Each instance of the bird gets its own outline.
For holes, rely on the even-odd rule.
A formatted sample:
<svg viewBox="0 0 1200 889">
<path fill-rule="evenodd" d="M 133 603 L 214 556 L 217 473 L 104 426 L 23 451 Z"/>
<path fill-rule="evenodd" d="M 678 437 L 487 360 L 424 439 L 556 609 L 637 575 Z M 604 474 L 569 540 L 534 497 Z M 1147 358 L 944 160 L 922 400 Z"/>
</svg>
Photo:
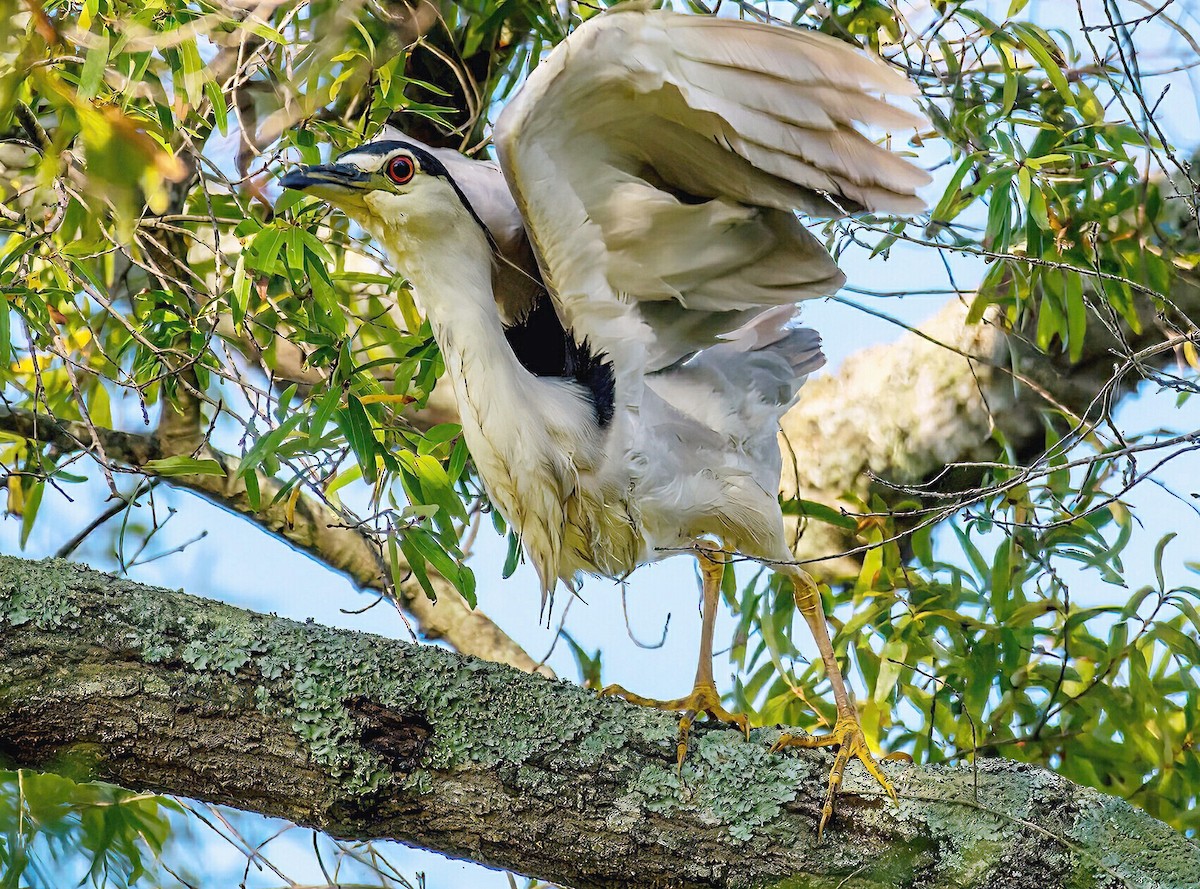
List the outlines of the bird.
<svg viewBox="0 0 1200 889">
<path fill-rule="evenodd" d="M 684 551 L 696 555 L 702 580 L 702 634 L 693 690 L 679 700 L 652 700 L 612 685 L 601 692 L 681 714 L 676 756 L 682 767 L 693 721 L 702 714 L 750 733 L 748 717 L 725 709 L 712 674 L 712 644 L 723 573 L 733 555 L 759 560 L 791 580 L 798 609 L 813 633 L 837 706 L 837 722 L 826 736 L 783 734 L 772 748 L 837 746 L 817 833 L 824 833 L 847 763 L 856 757 L 895 801 L 895 790 L 869 748 L 833 649 L 818 587 L 789 551 L 778 494 L 782 464 L 776 433 L 803 380 L 825 363 L 818 333 L 797 324 L 798 302 L 835 293 L 845 281 L 832 256 L 796 215 L 833 219 L 857 212 L 919 213 L 929 174 L 863 133 L 922 126 L 915 104 L 912 85 L 880 59 L 827 35 L 795 27 L 670 11 L 635 1 L 616 6 L 583 22 L 539 64 L 500 113 L 491 136 L 499 161 L 470 159 L 451 149 L 431 147 L 392 127 L 328 163 L 291 169 L 279 182 L 338 208 L 385 247 L 430 323 L 458 404 L 463 435 L 486 494 L 516 533 L 541 582 L 543 601 L 561 584 L 574 591 L 583 575 L 622 579 L 638 567 Z"/>
</svg>

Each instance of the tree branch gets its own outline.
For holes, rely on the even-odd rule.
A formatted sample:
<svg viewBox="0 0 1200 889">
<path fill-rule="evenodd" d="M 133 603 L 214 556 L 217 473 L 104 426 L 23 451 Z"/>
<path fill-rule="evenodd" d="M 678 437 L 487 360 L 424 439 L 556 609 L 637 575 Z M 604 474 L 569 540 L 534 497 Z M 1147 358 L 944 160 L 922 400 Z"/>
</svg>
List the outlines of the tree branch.
<svg viewBox="0 0 1200 889">
<path fill-rule="evenodd" d="M 1028 344 L 1032 331 L 1007 332 L 997 312 L 987 314 L 983 323 L 967 324 L 968 305 L 953 300 L 930 321 L 891 344 L 865 349 L 849 358 L 836 374 L 811 380 L 802 389 L 798 403 L 782 420 L 785 448 L 783 493 L 836 507 L 848 491 L 865 500 L 875 491 L 894 501 L 894 493 L 872 482 L 871 475 L 899 484 L 920 484 L 938 477 L 934 491 L 961 490 L 977 484 L 983 471 L 968 467 L 945 475 L 947 465 L 1003 458 L 991 435 L 998 430 L 1022 462 L 1036 459 L 1045 446 L 1044 413 L 1062 408 L 1093 423 L 1143 379 L 1138 373 L 1126 374 L 1114 389 L 1112 401 L 1095 401 L 1126 351 L 1138 351 L 1166 340 L 1158 310 L 1146 300 L 1141 303 L 1141 330 L 1136 332 L 1123 325 L 1125 342 L 1119 343 L 1096 316 L 1089 318 L 1088 337 L 1081 359 L 1072 364 L 1065 355 L 1046 355 Z M 830 525 L 814 522 L 807 525 L 796 549 L 798 559 L 823 559 L 807 567 L 825 580 L 857 575 L 857 558 L 828 559 L 862 543 Z M 1200 318 L 1200 282 L 1181 274 L 1170 296 L 1183 315 Z M 1145 364 L 1158 368 L 1177 359 L 1174 350 L 1163 350 Z M 794 462 L 787 459 L 788 449 L 798 457 Z"/>
<path fill-rule="evenodd" d="M 639 885 L 682 887 L 815 886 L 873 887 L 1193 887 L 1200 883 L 1200 847 L 1131 806 L 1032 767 L 990 759 L 978 768 L 887 766 L 902 799 L 895 809 L 856 765 L 849 773 L 834 826 L 821 846 L 813 836 L 830 759 L 826 753 L 768 754 L 775 729 L 756 729 L 749 743 L 731 728 L 699 729 L 681 773 L 674 768 L 676 718 L 447 651 L 293 622 L 123 580 L 68 562 L 0 558 L 0 752 L 22 766 L 37 767 L 79 756 L 91 762 L 96 778 L 243 807 L 354 838 L 387 837 L 582 888 Z"/>
<path fill-rule="evenodd" d="M 340 516 L 315 499 L 301 495 L 290 512 L 285 498 L 275 499 L 282 486 L 276 479 L 258 474 L 262 508 L 255 511 L 246 495 L 245 481 L 233 478 L 238 459 L 203 445 L 197 455 L 202 459 L 216 459 L 225 475 L 193 475 L 162 477 L 171 486 L 190 490 L 220 506 L 240 514 L 363 587 L 382 592 L 385 588 L 380 562 L 366 540 L 345 526 Z M 415 579 L 400 585 L 401 605 L 413 616 L 427 639 L 444 639 L 458 651 L 529 671 L 537 669 L 537 663 L 481 611 L 471 609 L 448 581 L 431 571 L 430 578 L 438 594 L 437 602 L 430 601 Z M 91 433 L 83 422 L 62 420 L 25 410 L 0 406 L 0 430 L 51 444 L 62 452 L 92 451 Z M 158 437 L 97 428 L 98 437 L 109 459 L 155 475 L 144 467 L 149 462 L 179 451 L 168 451 Z M 162 428 L 178 434 L 173 447 L 186 440 L 188 453 L 202 437 L 188 438 L 187 425 L 168 420 Z"/>
</svg>

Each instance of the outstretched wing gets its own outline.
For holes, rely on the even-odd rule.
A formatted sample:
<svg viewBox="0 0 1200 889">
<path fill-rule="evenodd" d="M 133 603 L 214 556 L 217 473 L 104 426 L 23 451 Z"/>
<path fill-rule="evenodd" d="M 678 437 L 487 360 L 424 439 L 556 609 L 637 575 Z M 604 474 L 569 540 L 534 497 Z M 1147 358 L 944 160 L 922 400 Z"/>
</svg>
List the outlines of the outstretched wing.
<svg viewBox="0 0 1200 889">
<path fill-rule="evenodd" d="M 537 68 L 497 122 L 494 143 L 564 325 L 608 354 L 627 397 L 638 397 L 621 382 L 669 366 L 754 317 L 764 309 L 834 292 L 845 280 L 822 245 L 798 222 L 793 210 L 827 218 L 862 209 L 914 212 L 924 207 L 915 192 L 929 180 L 927 174 L 863 136 L 856 127 L 912 127 L 921 118 L 888 104 L 885 97 L 911 94 L 911 87 L 882 63 L 830 37 L 796 29 L 629 6 L 612 9 L 582 25 Z"/>
</svg>

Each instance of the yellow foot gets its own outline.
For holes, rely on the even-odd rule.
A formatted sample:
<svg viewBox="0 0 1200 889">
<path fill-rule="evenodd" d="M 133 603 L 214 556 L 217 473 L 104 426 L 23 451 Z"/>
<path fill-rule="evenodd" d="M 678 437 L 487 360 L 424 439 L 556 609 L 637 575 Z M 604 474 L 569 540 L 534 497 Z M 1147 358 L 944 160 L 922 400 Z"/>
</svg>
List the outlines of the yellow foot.
<svg viewBox="0 0 1200 889">
<path fill-rule="evenodd" d="M 699 714 L 706 714 L 712 719 L 737 725 L 743 731 L 748 741 L 750 729 L 748 717 L 744 714 L 731 713 L 723 708 L 720 695 L 713 684 L 698 684 L 688 696 L 679 699 L 663 701 L 645 698 L 629 692 L 619 685 L 609 685 L 600 692 L 600 696 L 618 696 L 632 704 L 664 710 L 682 712 L 677 747 L 677 763 L 680 770 L 686 754 L 691 725 Z"/>
<path fill-rule="evenodd" d="M 784 734 L 772 745 L 771 752 L 777 752 L 788 747 L 814 748 L 838 745 L 839 749 L 829 776 L 828 790 L 818 829 L 818 842 L 820 842 L 827 823 L 832 815 L 836 798 L 846 765 L 852 757 L 860 760 L 868 771 L 882 786 L 894 802 L 898 802 L 896 793 L 891 783 L 884 774 L 868 747 L 856 715 L 846 714 L 839 716 L 831 734 L 818 736 Z"/>
</svg>

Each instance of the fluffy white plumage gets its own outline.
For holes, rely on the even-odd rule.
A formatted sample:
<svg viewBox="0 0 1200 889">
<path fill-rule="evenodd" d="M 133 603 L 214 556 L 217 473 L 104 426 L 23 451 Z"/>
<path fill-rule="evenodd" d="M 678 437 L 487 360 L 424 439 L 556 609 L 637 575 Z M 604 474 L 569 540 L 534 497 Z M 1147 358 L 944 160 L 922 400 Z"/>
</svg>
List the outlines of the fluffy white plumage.
<svg viewBox="0 0 1200 889">
<path fill-rule="evenodd" d="M 924 206 L 916 192 L 929 176 L 861 135 L 854 126 L 913 126 L 920 118 L 886 103 L 887 95 L 911 95 L 912 88 L 880 62 L 830 38 L 804 31 L 627 6 L 596 17 L 581 27 L 537 68 L 499 120 L 494 137 L 505 174 L 563 324 L 610 358 L 616 373 L 616 417 L 606 435 L 589 423 L 586 408 L 556 436 L 551 418 L 521 424 L 548 431 L 545 441 L 523 442 L 518 459 L 552 467 L 551 454 L 589 454 L 564 471 L 534 473 L 552 489 L 537 496 L 499 483 L 488 487 L 520 532 L 546 589 L 582 570 L 616 577 L 707 534 L 750 556 L 788 558 L 776 496 L 779 481 L 778 422 L 806 374 L 820 366 L 819 340 L 812 332 L 787 331 L 796 301 L 835 292 L 845 280 L 825 249 L 796 219 L 793 207 L 826 216 L 863 208 L 904 212 Z M 486 195 L 467 194 L 500 243 L 514 216 L 494 185 Z M 496 427 L 481 424 L 473 452 L 485 480 L 518 453 L 495 446 Z M 521 313 L 521 300 L 501 291 L 497 297 L 507 317 Z M 596 440 L 606 443 L 600 461 L 587 445 Z M 717 346 L 716 338 L 741 325 L 748 326 Z M 531 408 L 512 404 L 512 418 Z"/>
</svg>

